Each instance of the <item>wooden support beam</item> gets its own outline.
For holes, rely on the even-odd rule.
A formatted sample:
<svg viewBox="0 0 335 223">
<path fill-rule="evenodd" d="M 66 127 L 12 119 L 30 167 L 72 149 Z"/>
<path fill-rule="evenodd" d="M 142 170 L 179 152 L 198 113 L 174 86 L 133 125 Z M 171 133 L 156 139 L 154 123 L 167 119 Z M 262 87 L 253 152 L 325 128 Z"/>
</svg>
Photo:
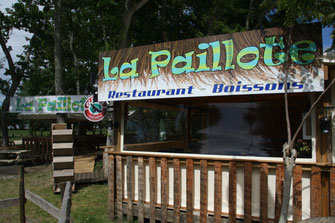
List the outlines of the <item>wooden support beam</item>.
<svg viewBox="0 0 335 223">
<path fill-rule="evenodd" d="M 25 198 L 45 211 L 51 215 L 58 219 L 60 219 L 61 214 L 59 209 L 41 197 L 33 193 L 26 189 L 25 192 Z"/>
<path fill-rule="evenodd" d="M 252 205 L 252 163 L 250 162 L 246 162 L 244 168 L 244 222 L 247 223 L 251 223 L 252 221 L 251 209 Z"/>
<path fill-rule="evenodd" d="M 200 169 L 201 173 L 200 180 L 200 221 L 203 222 L 207 222 L 207 218 L 208 202 L 208 177 L 207 160 L 201 160 L 200 163 Z"/>
<path fill-rule="evenodd" d="M 276 221 L 278 221 L 280 217 L 281 208 L 282 204 L 283 183 L 284 179 L 284 165 L 282 164 L 277 164 L 276 169 L 276 187 L 275 204 L 275 217 Z"/>
<path fill-rule="evenodd" d="M 330 170 L 330 177 L 329 175 L 330 181 L 330 209 L 329 213 L 331 217 L 335 217 L 335 167 L 331 167 Z"/>
<path fill-rule="evenodd" d="M 138 157 L 138 222 L 140 223 L 144 223 L 144 205 L 145 181 L 145 177 L 144 172 L 145 174 L 144 167 L 144 158 L 142 157 Z"/>
<path fill-rule="evenodd" d="M 293 174 L 293 222 L 298 222 L 302 220 L 302 177 L 302 166 L 300 165 L 298 165 L 294 167 Z"/>
<path fill-rule="evenodd" d="M 122 159 L 120 155 L 117 155 L 116 158 L 116 206 L 117 218 L 117 222 L 122 222 L 122 199 L 123 185 L 122 172 L 123 174 L 122 165 Z"/>
<path fill-rule="evenodd" d="M 319 167 L 313 166 L 312 165 L 311 172 L 311 194 L 310 198 L 311 206 L 311 218 L 316 217 L 320 217 L 321 215 L 321 170 Z"/>
<path fill-rule="evenodd" d="M 134 177 L 133 170 L 133 165 L 132 156 L 127 156 L 127 208 L 127 222 L 133 222 L 133 175 Z"/>
<path fill-rule="evenodd" d="M 149 160 L 149 169 L 150 174 L 149 178 L 150 186 L 150 223 L 155 223 L 156 221 L 156 214 L 155 216 L 156 211 L 157 193 L 157 181 L 156 164 L 156 160 L 154 157 L 150 157 Z"/>
<path fill-rule="evenodd" d="M 215 176 L 214 189 L 215 196 L 214 207 L 214 222 L 217 223 L 221 223 L 222 204 L 222 166 L 220 161 L 215 161 L 214 164 L 214 172 Z"/>
<path fill-rule="evenodd" d="M 268 179 L 268 164 L 266 163 L 261 163 L 260 168 L 260 222 L 263 223 L 267 223 L 268 221 Z"/>
<path fill-rule="evenodd" d="M 60 213 L 60 217 L 58 223 L 70 223 L 71 219 L 70 214 L 71 210 L 72 198 L 72 185 L 70 181 L 68 181 L 67 180 L 65 189 L 64 194 L 64 196 L 62 202 Z"/>
<path fill-rule="evenodd" d="M 113 155 L 109 155 L 108 160 L 109 158 L 110 170 L 108 180 L 108 209 L 109 219 L 113 221 L 115 220 L 115 180 L 116 182 L 115 175 L 115 160 Z"/>
<path fill-rule="evenodd" d="M 236 167 L 236 162 L 229 162 L 229 222 L 234 223 L 236 222 Z"/>
<path fill-rule="evenodd" d="M 162 217 L 161 222 L 163 223 L 167 223 L 168 219 L 167 212 L 168 214 L 168 208 L 167 210 L 168 202 L 168 198 L 169 200 L 168 193 L 168 171 L 167 158 L 161 158 L 161 209 Z"/>
<path fill-rule="evenodd" d="M 180 215 L 181 197 L 181 177 L 180 160 L 178 159 L 173 159 L 174 173 L 174 206 L 173 215 L 173 219 L 175 223 L 180 223 Z"/>
<path fill-rule="evenodd" d="M 194 192 L 193 194 L 194 188 L 194 174 L 193 159 L 186 159 L 186 201 L 186 222 L 188 223 L 192 223 L 193 221 L 193 211 L 194 207 L 193 206 L 194 201 L 193 203 L 194 196 L 193 198 Z"/>
</svg>

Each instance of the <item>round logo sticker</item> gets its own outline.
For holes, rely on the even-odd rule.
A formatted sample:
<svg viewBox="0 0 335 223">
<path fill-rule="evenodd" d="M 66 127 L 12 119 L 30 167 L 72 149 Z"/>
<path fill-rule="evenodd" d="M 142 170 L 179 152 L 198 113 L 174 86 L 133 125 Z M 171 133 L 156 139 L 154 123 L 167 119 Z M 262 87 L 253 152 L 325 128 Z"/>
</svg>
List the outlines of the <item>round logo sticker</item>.
<svg viewBox="0 0 335 223">
<path fill-rule="evenodd" d="M 90 121 L 94 122 L 98 122 L 102 120 L 105 116 L 107 111 L 107 103 L 105 102 L 93 102 L 93 96 L 91 96 L 85 101 L 84 108 L 84 114 L 86 118 Z"/>
</svg>

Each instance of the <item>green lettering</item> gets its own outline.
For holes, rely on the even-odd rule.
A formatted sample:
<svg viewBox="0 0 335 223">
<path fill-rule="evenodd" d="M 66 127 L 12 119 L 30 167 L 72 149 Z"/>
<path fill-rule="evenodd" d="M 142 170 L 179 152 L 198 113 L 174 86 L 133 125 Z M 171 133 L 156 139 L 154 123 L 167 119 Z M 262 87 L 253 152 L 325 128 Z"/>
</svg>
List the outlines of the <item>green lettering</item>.
<svg viewBox="0 0 335 223">
<path fill-rule="evenodd" d="M 149 51 L 149 53 L 151 56 L 151 74 L 149 78 L 152 78 L 157 76 L 160 75 L 158 67 L 165 67 L 167 66 L 169 62 L 171 57 L 171 53 L 167 50 L 160 50 L 162 51 L 152 52 L 154 51 Z M 165 60 L 157 61 L 157 58 L 160 56 L 166 56 L 166 58 Z"/>
<path fill-rule="evenodd" d="M 252 69 L 257 65 L 259 58 L 259 51 L 257 47 L 246 47 L 239 52 L 237 56 L 237 62 L 239 66 L 243 69 L 247 70 Z M 242 57 L 247 55 L 250 54 L 254 54 L 256 56 L 255 59 L 252 60 L 248 62 L 241 62 Z"/>
<path fill-rule="evenodd" d="M 192 66 L 192 56 L 194 53 L 194 51 L 192 51 L 190 52 L 185 54 L 185 57 L 181 56 L 178 56 L 174 58 L 172 65 L 172 73 L 175 74 L 180 74 L 185 72 L 186 74 L 192 72 L 194 72 L 194 68 Z M 179 63 L 187 63 L 182 67 L 178 68 L 175 66 Z"/>
<path fill-rule="evenodd" d="M 137 64 L 138 58 L 131 60 L 131 63 L 123 63 L 120 69 L 120 78 L 123 79 L 133 78 L 138 77 L 138 73 L 136 72 L 137 68 Z M 126 73 L 122 72 L 127 69 L 131 69 L 132 70 Z"/>
<path fill-rule="evenodd" d="M 275 43 L 276 36 L 272 36 L 274 37 L 269 37 L 265 38 L 265 44 L 260 44 L 261 49 L 262 48 L 265 47 L 264 56 L 264 64 L 268 66 L 275 66 L 279 65 L 283 63 L 287 60 L 287 54 L 283 52 L 278 52 L 274 54 L 274 58 L 280 61 L 276 63 L 274 63 L 272 57 L 273 51 L 273 47 L 277 46 L 281 47 L 279 48 L 284 50 L 285 46 L 283 42 L 283 37 L 280 37 L 279 42 L 277 43 Z"/>
<path fill-rule="evenodd" d="M 43 111 L 43 107 L 46 107 L 47 103 L 47 99 L 45 98 L 40 98 L 42 99 L 38 99 L 38 109 L 39 113 L 41 111 Z"/>
<path fill-rule="evenodd" d="M 304 53 L 299 56 L 299 51 L 303 51 L 316 52 L 316 45 L 313 41 L 307 40 L 302 40 L 304 41 L 299 41 L 294 43 L 290 48 L 290 56 L 294 63 L 301 65 L 304 65 L 309 64 L 313 62 L 315 58 L 315 55 L 311 53 Z M 306 45 L 306 44 L 309 46 L 300 48 L 299 45 L 303 45 L 301 44 Z M 302 59 L 303 61 L 300 60 Z"/>
</svg>

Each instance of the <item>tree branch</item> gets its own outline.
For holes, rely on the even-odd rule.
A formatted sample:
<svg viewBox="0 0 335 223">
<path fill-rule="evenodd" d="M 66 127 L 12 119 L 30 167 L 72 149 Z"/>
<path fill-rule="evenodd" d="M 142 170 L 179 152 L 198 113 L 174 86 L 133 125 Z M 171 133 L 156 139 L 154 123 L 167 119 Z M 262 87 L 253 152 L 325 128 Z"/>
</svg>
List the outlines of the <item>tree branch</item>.
<svg viewBox="0 0 335 223">
<path fill-rule="evenodd" d="M 16 75 L 15 70 L 15 68 L 13 60 L 10 54 L 9 50 L 6 45 L 6 42 L 3 36 L 0 31 L 0 41 L 1 47 L 4 53 L 8 63 L 8 65 L 10 72 L 11 75 Z"/>
</svg>

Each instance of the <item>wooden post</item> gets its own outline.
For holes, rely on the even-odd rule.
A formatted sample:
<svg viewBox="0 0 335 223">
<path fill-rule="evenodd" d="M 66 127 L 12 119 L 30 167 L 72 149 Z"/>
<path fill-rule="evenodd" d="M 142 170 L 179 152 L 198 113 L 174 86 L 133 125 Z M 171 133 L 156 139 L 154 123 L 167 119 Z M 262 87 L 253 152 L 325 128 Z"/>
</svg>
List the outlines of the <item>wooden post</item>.
<svg viewBox="0 0 335 223">
<path fill-rule="evenodd" d="M 302 220 L 302 177 L 302 166 L 300 165 L 296 165 L 293 170 L 293 222 L 298 222 Z"/>
<path fill-rule="evenodd" d="M 123 189 L 122 172 L 123 172 L 122 167 L 122 160 L 121 156 L 117 155 L 116 158 L 116 206 L 117 218 L 117 222 L 122 222 L 122 197 Z"/>
<path fill-rule="evenodd" d="M 280 217 L 281 208 L 282 204 L 283 183 L 284 177 L 284 165 L 282 164 L 277 164 L 276 169 L 276 187 L 275 204 L 275 217 L 276 221 L 278 221 Z"/>
<path fill-rule="evenodd" d="M 132 156 L 127 156 L 127 200 L 128 198 L 127 207 L 127 222 L 133 222 L 133 174 L 133 167 Z"/>
<path fill-rule="evenodd" d="M 59 219 L 58 223 L 70 223 L 70 215 L 72 200 L 71 202 L 72 192 L 72 186 L 70 181 L 67 181 L 65 189 L 64 196 L 61 207 L 60 215 L 60 219 Z"/>
<path fill-rule="evenodd" d="M 154 157 L 150 157 L 149 160 L 149 170 L 150 174 L 149 178 L 150 186 L 150 223 L 155 223 L 156 221 L 156 210 L 157 192 L 157 183 L 156 164 L 156 160 Z"/>
<path fill-rule="evenodd" d="M 229 162 L 229 222 L 233 222 L 232 223 L 236 222 L 236 162 Z"/>
<path fill-rule="evenodd" d="M 194 174 L 193 159 L 186 159 L 186 171 L 187 173 L 186 180 L 186 221 L 188 223 L 192 223 L 193 221 L 193 202 L 194 196 L 193 198 L 194 182 Z"/>
<path fill-rule="evenodd" d="M 311 191 L 310 189 L 311 194 L 310 198 L 311 206 L 311 218 L 316 217 L 320 217 L 321 215 L 321 170 L 319 167 L 313 166 L 312 165 L 311 172 Z"/>
<path fill-rule="evenodd" d="M 138 222 L 140 223 L 144 223 L 144 203 L 145 197 L 144 199 L 145 187 L 145 175 L 144 162 L 144 158 L 142 157 L 138 157 Z"/>
<path fill-rule="evenodd" d="M 115 219 L 115 163 L 114 156 L 112 155 L 109 156 L 110 170 L 108 180 L 108 209 L 109 219 L 114 221 Z"/>
<path fill-rule="evenodd" d="M 247 223 L 251 223 L 252 221 L 252 179 L 252 163 L 250 162 L 246 162 L 244 168 L 244 222 Z"/>
<path fill-rule="evenodd" d="M 268 164 L 266 163 L 261 163 L 260 166 L 260 222 L 262 222 L 267 223 L 268 221 L 268 179 Z"/>
<path fill-rule="evenodd" d="M 167 158 L 161 158 L 161 221 L 162 223 L 166 223 L 168 220 L 168 208 L 167 210 L 168 202 L 168 169 Z"/>
<path fill-rule="evenodd" d="M 221 223 L 222 202 L 222 166 L 220 161 L 215 161 L 214 164 L 215 179 L 214 188 L 215 197 L 214 210 L 214 222 L 217 223 Z"/>
<path fill-rule="evenodd" d="M 207 160 L 201 160 L 200 163 L 200 169 L 201 173 L 200 180 L 200 221 L 203 222 L 207 222 L 208 201 L 208 177 Z"/>
<path fill-rule="evenodd" d="M 19 166 L 19 197 L 20 215 L 20 221 L 21 223 L 25 223 L 26 219 L 25 218 L 25 199 L 24 182 L 24 168 L 23 166 Z"/>
<path fill-rule="evenodd" d="M 173 215 L 173 219 L 175 223 L 180 223 L 180 215 L 181 197 L 181 177 L 180 160 L 178 159 L 173 159 L 174 173 L 174 202 Z"/>
</svg>

